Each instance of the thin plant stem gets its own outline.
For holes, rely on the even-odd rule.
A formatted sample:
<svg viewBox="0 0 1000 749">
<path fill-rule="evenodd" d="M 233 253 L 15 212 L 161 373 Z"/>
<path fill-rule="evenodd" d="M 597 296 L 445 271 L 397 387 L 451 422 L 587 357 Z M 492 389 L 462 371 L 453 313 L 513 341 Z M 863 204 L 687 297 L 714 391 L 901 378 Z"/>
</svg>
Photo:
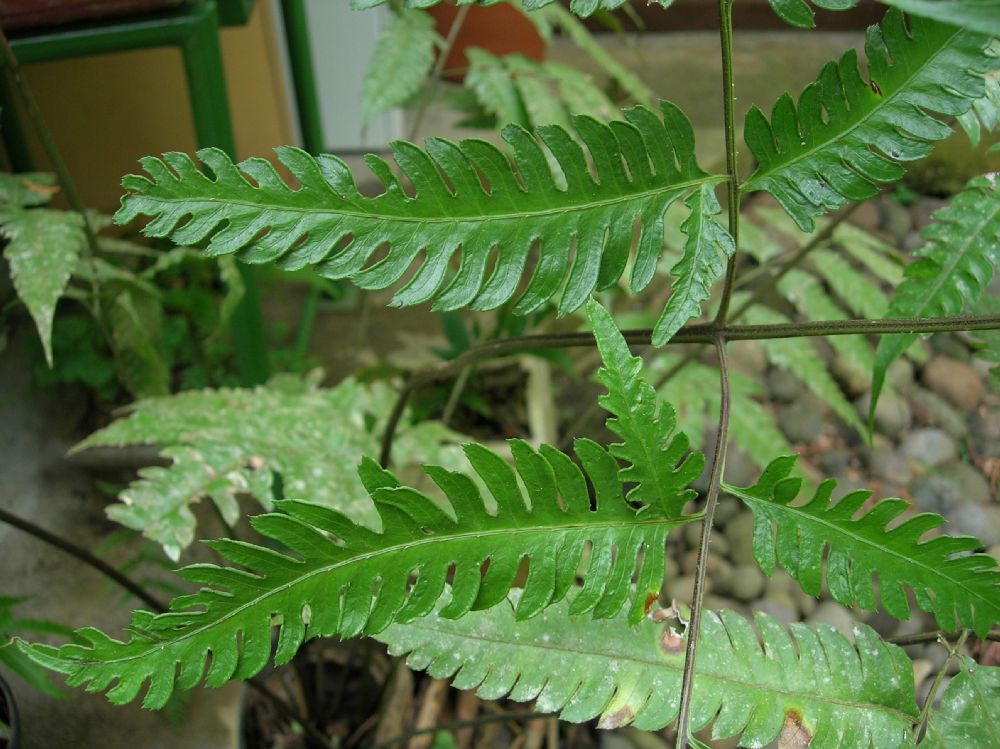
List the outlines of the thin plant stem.
<svg viewBox="0 0 1000 749">
<path fill-rule="evenodd" d="M 166 611 L 165 605 L 143 587 L 106 562 L 87 550 L 19 516 L 0 508 L 0 521 L 18 529 L 78 559 L 94 569 L 142 601 L 158 614 Z"/>
<path fill-rule="evenodd" d="M 914 738 L 919 740 L 924 732 L 937 693 L 943 681 L 949 666 L 963 647 L 970 632 L 969 630 L 964 630 L 954 646 L 949 648 L 949 655 L 941 666 L 930 688 L 919 717 L 914 734 Z"/>
<path fill-rule="evenodd" d="M 726 458 L 731 398 L 725 338 L 720 335 L 715 342 L 719 360 L 720 380 L 720 415 L 707 500 L 702 523 L 702 531 L 699 544 L 690 619 L 687 628 L 687 640 L 681 687 L 677 728 L 677 749 L 685 749 L 688 745 L 691 709 L 698 640 L 704 600 L 707 563 L 715 510 L 717 505 Z"/>
<path fill-rule="evenodd" d="M 412 738 L 421 735 L 432 734 L 498 722 L 539 720 L 554 717 L 549 713 L 525 712 L 506 712 L 508 713 L 485 714 L 473 718 L 448 722 L 425 728 L 412 730 L 372 746 L 370 749 L 385 749 L 408 742 Z"/>
<path fill-rule="evenodd" d="M 887 638 L 887 642 L 900 646 L 918 645 L 951 640 L 961 637 L 961 633 L 945 632 L 941 630 L 924 632 Z M 979 639 L 985 641 L 1000 642 L 1000 631 L 991 631 Z"/>
<path fill-rule="evenodd" d="M 854 319 L 756 325 L 739 325 L 708 323 L 685 326 L 664 345 L 713 343 L 719 335 L 730 341 L 851 335 L 929 333 L 1000 329 L 1000 315 L 984 315 L 934 318 L 884 319 Z M 536 350 L 595 346 L 592 333 L 544 333 L 500 339 L 473 346 L 451 361 L 413 374 L 405 383 L 387 422 L 383 436 L 380 462 L 384 468 L 388 466 L 396 428 L 412 392 L 426 384 L 448 378 L 466 366 L 482 360 Z M 631 346 L 650 346 L 652 329 L 621 331 L 626 341 Z"/>
<path fill-rule="evenodd" d="M 435 97 L 443 75 L 446 62 L 472 5 L 461 5 L 458 10 L 449 29 L 448 34 L 439 52 L 439 56 L 431 73 L 431 89 L 426 95 L 415 114 L 408 133 L 407 140 L 413 141 L 418 133 L 424 117 L 431 102 Z"/>
<path fill-rule="evenodd" d="M 300 714 L 292 704 L 274 693 L 262 683 L 253 678 L 247 680 L 249 686 L 275 706 L 284 717 L 298 724 L 310 740 L 320 746 L 331 749 L 334 745 L 329 738 L 325 735 L 306 718 Z"/>
<path fill-rule="evenodd" d="M 732 11 L 734 0 L 719 0 L 724 118 L 727 182 L 729 232 L 734 242 L 734 252 L 728 263 L 722 296 L 715 320 L 719 323 L 723 323 L 727 320 L 738 260 L 740 209 L 741 196 L 738 169 L 738 155 L 736 143 L 735 104 L 735 85 L 733 71 L 733 34 Z"/>
<path fill-rule="evenodd" d="M 453 417 L 462 393 L 474 369 L 473 365 L 468 365 L 462 369 L 452 386 L 440 420 L 444 426 L 448 426 Z"/>
</svg>

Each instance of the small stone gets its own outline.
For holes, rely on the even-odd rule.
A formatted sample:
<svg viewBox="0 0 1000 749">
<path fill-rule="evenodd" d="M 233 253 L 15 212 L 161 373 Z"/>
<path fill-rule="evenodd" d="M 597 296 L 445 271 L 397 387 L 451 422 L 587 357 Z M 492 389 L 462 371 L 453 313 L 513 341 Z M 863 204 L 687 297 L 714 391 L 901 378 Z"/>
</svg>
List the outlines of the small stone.
<svg viewBox="0 0 1000 749">
<path fill-rule="evenodd" d="M 685 525 L 682 532 L 686 544 L 689 549 L 697 549 L 700 543 L 700 539 L 702 531 L 702 522 L 696 521 Z"/>
<path fill-rule="evenodd" d="M 819 437 L 823 430 L 825 405 L 815 396 L 811 394 L 804 394 L 791 403 L 779 407 L 777 411 L 777 420 L 779 426 L 791 442 L 796 443 L 808 444 L 813 442 Z"/>
<path fill-rule="evenodd" d="M 731 345 L 729 356 L 729 364 L 734 370 L 759 382 L 768 368 L 767 358 L 759 341 L 739 341 Z"/>
<path fill-rule="evenodd" d="M 893 439 L 912 425 L 912 415 L 909 407 L 905 400 L 892 392 L 883 392 L 878 401 L 875 414 L 875 426 L 879 432 Z M 867 392 L 854 401 L 856 409 L 863 422 L 867 422 L 871 393 Z"/>
<path fill-rule="evenodd" d="M 730 497 L 721 497 L 718 502 L 714 518 L 714 523 L 717 528 L 722 528 L 733 518 L 739 513 L 743 506 L 740 501 Z M 722 539 L 721 535 L 713 535 L 713 544 Z"/>
<path fill-rule="evenodd" d="M 768 372 L 766 380 L 767 388 L 776 400 L 790 402 L 796 399 L 803 391 L 803 387 L 797 378 L 786 370 L 775 367 Z"/>
<path fill-rule="evenodd" d="M 863 449 L 863 456 L 865 463 L 873 477 L 898 485 L 908 485 L 912 478 L 912 473 L 908 459 L 888 446 L 880 447 L 876 446 Z"/>
<path fill-rule="evenodd" d="M 897 243 L 903 241 L 911 230 L 913 223 L 910 211 L 895 201 L 883 201 L 882 210 L 882 231 Z"/>
<path fill-rule="evenodd" d="M 948 513 L 947 518 L 949 522 L 948 531 L 950 535 L 965 535 L 972 536 L 980 540 L 984 546 L 992 546 L 1000 542 L 1000 533 L 998 529 L 997 516 L 995 512 L 989 512 L 997 508 L 985 508 L 979 505 L 968 503 L 962 503 Z"/>
<path fill-rule="evenodd" d="M 961 495 L 965 501 L 975 504 L 989 504 L 994 496 L 989 484 L 981 472 L 973 466 L 966 463 L 957 462 L 940 472 L 957 486 Z"/>
<path fill-rule="evenodd" d="M 764 590 L 765 580 L 764 575 L 755 564 L 743 564 L 735 567 L 732 572 L 730 595 L 738 600 L 749 601 L 759 597 Z"/>
<path fill-rule="evenodd" d="M 780 594 L 788 595 L 798 588 L 798 584 L 786 571 L 777 568 L 772 575 L 767 580 L 765 587 L 765 597 L 770 598 Z"/>
<path fill-rule="evenodd" d="M 695 581 L 694 575 L 684 575 L 667 582 L 666 588 L 667 598 L 688 604 L 692 601 Z M 706 581 L 706 590 L 710 585 L 710 581 Z"/>
<path fill-rule="evenodd" d="M 793 592 L 793 598 L 797 605 L 799 610 L 803 617 L 807 617 L 815 611 L 819 604 L 818 599 L 805 593 L 801 588 L 796 588 Z"/>
<path fill-rule="evenodd" d="M 808 617 L 807 622 L 812 625 L 826 624 L 835 628 L 852 642 L 854 641 L 854 628 L 856 623 L 850 612 L 840 605 L 832 601 L 824 601 L 818 605 L 814 612 Z"/>
<path fill-rule="evenodd" d="M 1000 408 L 984 407 L 974 412 L 968 419 L 970 431 L 975 441 L 975 447 L 978 454 L 983 457 L 1000 457 Z"/>
<path fill-rule="evenodd" d="M 868 201 L 861 204 L 852 214 L 849 219 L 850 223 L 867 232 L 874 233 L 880 229 L 882 222 L 882 216 L 878 204 L 874 201 Z"/>
<path fill-rule="evenodd" d="M 850 461 L 850 452 L 844 448 L 834 447 L 822 452 L 819 457 L 818 461 L 821 468 L 825 473 L 831 476 L 836 476 L 841 474 L 847 467 Z"/>
<path fill-rule="evenodd" d="M 912 253 L 921 248 L 926 243 L 918 231 L 910 231 L 903 239 L 901 246 L 903 251 L 907 253 Z"/>
<path fill-rule="evenodd" d="M 854 362 L 846 357 L 838 354 L 833 361 L 831 372 L 849 396 L 855 397 L 863 393 L 871 385 L 871 373 L 860 370 Z"/>
<path fill-rule="evenodd" d="M 799 619 L 797 608 L 791 597 L 786 594 L 777 594 L 773 596 L 769 596 L 754 603 L 752 607 L 755 611 L 759 611 L 770 615 L 786 626 L 798 621 Z"/>
<path fill-rule="evenodd" d="M 915 689 L 920 690 L 924 683 L 934 671 L 934 665 L 927 659 L 917 659 L 912 662 L 914 678 Z"/>
<path fill-rule="evenodd" d="M 887 374 L 887 381 L 894 387 L 898 389 L 903 390 L 914 381 L 914 366 L 908 358 L 904 357 L 899 357 L 890 364 Z"/>
<path fill-rule="evenodd" d="M 730 557 L 734 564 L 739 565 L 755 563 L 752 546 L 753 541 L 752 537 L 754 524 L 753 515 L 748 511 L 743 511 L 734 517 L 727 525 L 724 530 L 730 549 Z"/>
<path fill-rule="evenodd" d="M 965 341 L 953 334 L 946 333 L 929 338 L 927 342 L 930 347 L 932 354 L 944 356 L 966 364 L 970 363 L 971 357 L 970 351 Z"/>
<path fill-rule="evenodd" d="M 943 398 L 937 394 L 914 385 L 908 390 L 907 395 L 911 403 L 915 415 L 921 420 L 939 427 L 955 438 L 962 439 L 968 434 L 969 428 L 963 415 L 956 410 Z"/>
<path fill-rule="evenodd" d="M 727 453 L 724 475 L 726 483 L 737 486 L 749 486 L 754 484 L 759 474 L 759 470 L 757 466 L 747 453 L 738 447 L 730 446 Z"/>
<path fill-rule="evenodd" d="M 919 509 L 943 515 L 947 515 L 951 509 L 959 505 L 964 500 L 957 485 L 943 476 L 932 474 L 918 477 L 911 486 L 911 493 Z"/>
<path fill-rule="evenodd" d="M 940 466 L 955 459 L 958 454 L 957 447 L 953 439 L 945 431 L 935 428 L 924 428 L 915 430 L 906 435 L 901 444 L 901 452 L 909 458 L 925 466 L 932 467 Z"/>
<path fill-rule="evenodd" d="M 733 566 L 723 559 L 716 557 L 714 563 L 710 564 L 707 573 L 712 583 L 712 588 L 715 593 L 721 595 L 727 595 L 733 590 L 734 570 Z M 710 561 L 714 558 L 710 556 Z"/>
<path fill-rule="evenodd" d="M 984 394 L 984 385 L 973 369 L 968 365 L 954 359 L 938 355 L 924 368 L 922 380 L 926 387 L 939 395 L 960 410 L 966 413 L 972 412 L 982 399 Z"/>
<path fill-rule="evenodd" d="M 909 207 L 915 230 L 921 230 L 933 221 L 933 213 L 944 206 L 948 202 L 941 198 L 925 196 Z"/>
</svg>

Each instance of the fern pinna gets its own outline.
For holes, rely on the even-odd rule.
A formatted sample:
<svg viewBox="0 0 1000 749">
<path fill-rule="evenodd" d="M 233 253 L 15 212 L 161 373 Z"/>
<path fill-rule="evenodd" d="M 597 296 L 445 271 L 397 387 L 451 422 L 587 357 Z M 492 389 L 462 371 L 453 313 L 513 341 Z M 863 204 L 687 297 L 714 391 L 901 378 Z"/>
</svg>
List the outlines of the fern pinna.
<svg viewBox="0 0 1000 749">
<path fill-rule="evenodd" d="M 624 617 L 598 622 L 569 615 L 570 602 L 561 602 L 529 621 L 515 621 L 518 591 L 512 591 L 509 601 L 455 621 L 433 614 L 408 624 L 394 624 L 376 636 L 396 655 L 406 655 L 409 667 L 426 671 L 435 678 L 452 678 L 455 688 L 473 689 L 484 699 L 534 700 L 536 711 L 559 713 L 560 719 L 577 722 L 599 717 L 599 726 L 610 729 L 630 724 L 644 730 L 657 730 L 676 720 L 685 639 L 671 610 L 656 609 L 636 627 L 627 627 Z M 917 714 L 912 666 L 901 648 L 882 642 L 872 630 L 860 624 L 854 631 L 854 645 L 828 625 L 793 625 L 790 632 L 767 614 L 757 614 L 752 624 L 734 611 L 705 612 L 693 703 L 693 729 L 709 726 L 715 740 L 738 736 L 740 746 L 762 747 L 777 739 L 780 747 L 895 749 L 908 746 L 910 730 Z"/>
<path fill-rule="evenodd" d="M 732 253 L 731 242 L 709 216 L 717 211 L 711 191 L 699 189 L 724 179 L 704 172 L 696 163 L 691 123 L 673 104 L 661 102 L 661 118 L 643 106 L 626 111 L 624 120 L 604 124 L 585 116 L 572 120 L 596 170 L 596 180 L 582 146 L 559 126 L 539 127 L 540 142 L 522 127 L 510 125 L 503 132 L 512 158 L 486 141 L 471 139 L 458 144 L 441 139 L 429 139 L 426 152 L 405 141 L 393 144 L 393 158 L 415 190 L 412 197 L 385 160 L 370 154 L 366 162 L 385 188 L 375 199 L 362 195 L 344 161 L 328 154 L 314 158 L 296 148 L 278 148 L 278 158 L 300 184 L 296 190 L 286 184 L 268 161 L 253 157 L 236 166 L 218 149 L 204 149 L 197 155 L 213 175 L 202 172 L 186 154 L 174 153 L 141 161 L 150 177 L 129 176 L 122 182 L 128 191 L 115 220 L 124 224 L 143 214 L 155 217 L 143 229 L 149 237 L 169 237 L 179 243 L 207 242 L 209 255 L 235 254 L 250 264 L 274 261 L 289 271 L 311 265 L 328 278 L 349 278 L 362 289 L 384 289 L 398 282 L 411 267 L 420 267 L 391 300 L 394 306 L 412 305 L 434 299 L 435 309 L 493 309 L 513 298 L 525 273 L 530 279 L 513 308 L 517 313 L 530 313 L 562 290 L 558 310 L 564 314 L 579 308 L 593 292 L 617 282 L 629 263 L 635 225 L 641 230 L 631 267 L 630 288 L 636 292 L 648 286 L 663 250 L 663 212 L 674 201 L 694 191 L 689 203 L 702 219 L 692 224 L 701 257 L 713 252 Z M 667 339 L 680 324 L 662 321 L 659 336 Z M 535 242 L 540 250 L 530 272 L 526 271 Z M 384 244 L 388 253 L 372 265 L 367 264 Z M 459 270 L 450 273 L 450 261 L 461 250 Z M 714 263 L 715 275 L 701 281 L 710 284 L 721 272 Z M 487 277 L 494 249 L 497 263 Z"/>
<path fill-rule="evenodd" d="M 664 542 L 669 529 L 698 518 L 682 511 L 697 494 L 686 486 L 704 470 L 704 456 L 688 452 L 684 435 L 672 436 L 676 417 L 670 406 L 657 407 L 650 386 L 635 379 L 640 363 L 629 351 L 606 311 L 594 304 L 590 314 L 602 340 L 611 427 L 627 438 L 609 452 L 590 440 L 579 439 L 574 448 L 583 470 L 567 455 L 545 445 L 537 451 L 521 440 L 510 440 L 515 467 L 478 444 L 465 447 L 469 463 L 489 492 L 493 513 L 469 476 L 431 466 L 424 470 L 448 499 L 446 507 L 400 482 L 366 458 L 358 471 L 382 521 L 380 532 L 357 524 L 336 510 L 297 500 L 275 502 L 277 512 L 252 519 L 256 531 L 289 549 L 288 553 L 227 539 L 210 543 L 225 559 L 246 569 L 193 564 L 180 571 L 182 577 L 205 588 L 174 600 L 170 612 L 157 616 L 140 611 L 133 617 L 128 642 L 116 641 L 91 628 L 76 632 L 82 642 L 53 649 L 35 645 L 31 651 L 41 662 L 71 675 L 70 683 L 105 691 L 116 704 L 132 701 L 149 680 L 143 705 L 161 708 L 175 689 L 190 689 L 203 680 L 214 687 L 232 678 L 249 678 L 261 670 L 270 658 L 272 628 L 279 628 L 275 663 L 287 663 L 305 639 L 317 636 L 376 634 L 395 621 L 412 621 L 431 612 L 452 576 L 450 602 L 439 614 L 451 618 L 496 605 L 507 596 L 523 559 L 531 566 L 515 614 L 524 620 L 564 597 L 573 589 L 582 556 L 589 550 L 589 564 L 569 610 L 602 618 L 615 616 L 629 601 L 628 621 L 638 623 L 660 591 L 664 572 Z M 655 445 L 635 439 L 635 435 L 657 435 Z M 625 482 L 635 482 L 626 499 Z"/>
</svg>

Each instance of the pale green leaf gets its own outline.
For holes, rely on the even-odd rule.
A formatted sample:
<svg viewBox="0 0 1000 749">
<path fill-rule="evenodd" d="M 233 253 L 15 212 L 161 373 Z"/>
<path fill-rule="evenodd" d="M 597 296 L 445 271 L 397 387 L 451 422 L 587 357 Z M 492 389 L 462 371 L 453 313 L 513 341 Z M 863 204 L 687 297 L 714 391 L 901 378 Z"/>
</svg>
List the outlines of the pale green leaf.
<svg viewBox="0 0 1000 749">
<path fill-rule="evenodd" d="M 960 671 L 949 682 L 941 698 L 940 705 L 930 711 L 925 737 L 919 744 L 919 749 L 994 749 L 1000 745 L 1000 668 L 978 665 L 972 658 L 962 657 Z"/>
<path fill-rule="evenodd" d="M 39 208 L 28 210 L 12 208 L 0 210 L 0 232 L 9 241 L 3 253 L 8 262 L 15 289 L 33 318 L 41 340 L 47 362 L 52 366 L 51 334 L 56 304 L 66 288 L 79 257 L 86 245 L 86 237 L 82 217 L 76 213 Z"/>
<path fill-rule="evenodd" d="M 113 520 L 140 531 L 160 544 L 174 560 L 195 538 L 196 520 L 189 506 L 206 497 L 214 501 L 229 523 L 238 519 L 233 497 L 237 493 L 249 493 L 268 510 L 274 498 L 273 472 L 280 474 L 285 497 L 304 499 L 335 508 L 360 522 L 375 522 L 376 513 L 355 469 L 362 456 L 377 452 L 382 428 L 396 396 L 384 383 L 367 386 L 348 378 L 329 390 L 308 383 L 295 387 L 268 387 L 190 391 L 173 396 L 143 400 L 131 406 L 131 414 L 88 437 L 75 448 L 137 444 L 158 444 L 172 464 L 166 468 L 152 467 L 141 470 L 139 479 L 126 489 L 108 511 Z M 421 459 L 457 468 L 463 464 L 456 444 L 461 437 L 433 422 L 412 426 L 404 417 L 393 449 L 397 463 L 404 466 Z"/>
<path fill-rule="evenodd" d="M 608 729 L 631 724 L 642 730 L 657 730 L 671 723 L 677 715 L 686 641 L 670 611 L 656 609 L 633 629 L 622 616 L 602 622 L 571 615 L 571 606 L 560 602 L 532 620 L 515 621 L 516 592 L 510 601 L 455 621 L 435 614 L 406 623 L 396 623 L 376 636 L 396 655 L 408 654 L 407 664 L 436 678 L 452 678 L 455 688 L 474 689 L 481 698 L 532 701 L 539 712 L 558 712 L 564 721 L 580 722 L 599 717 L 599 726 Z M 881 641 L 869 627 L 857 625 L 854 646 L 829 626 L 792 625 L 790 631 L 766 614 L 757 613 L 753 625 L 734 611 L 703 612 L 691 712 L 691 729 L 696 730 L 711 725 L 713 738 L 740 737 L 739 746 L 762 747 L 776 740 L 781 747 L 799 747 L 806 738 L 810 749 L 900 749 L 911 746 L 910 729 L 917 713 L 911 664 L 901 649 Z"/>
<path fill-rule="evenodd" d="M 435 46 L 438 41 L 434 20 L 424 11 L 407 9 L 394 14 L 379 36 L 363 81 L 361 94 L 362 122 L 371 123 L 378 115 L 403 104 L 417 92 L 430 72 L 434 62 Z"/>
</svg>

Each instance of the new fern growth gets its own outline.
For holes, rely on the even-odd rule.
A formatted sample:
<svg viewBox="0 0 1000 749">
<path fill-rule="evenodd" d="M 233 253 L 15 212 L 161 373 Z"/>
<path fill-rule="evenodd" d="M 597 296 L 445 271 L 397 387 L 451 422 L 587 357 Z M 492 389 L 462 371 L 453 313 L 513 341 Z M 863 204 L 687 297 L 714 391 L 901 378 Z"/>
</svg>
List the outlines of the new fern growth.
<svg viewBox="0 0 1000 749">
<path fill-rule="evenodd" d="M 838 603 L 909 619 L 917 608 L 933 614 L 944 634 L 987 636 L 1000 619 L 1000 571 L 977 539 L 939 534 L 945 520 L 892 499 L 870 504 L 868 492 L 852 492 L 835 502 L 830 480 L 804 500 L 788 449 L 751 381 L 727 373 L 727 341 L 759 337 L 771 362 L 795 374 L 861 433 L 865 427 L 814 351 L 791 338 L 848 334 L 834 345 L 855 373 L 875 372 L 875 399 L 891 360 L 911 348 L 915 335 L 932 330 L 979 330 L 988 348 L 1000 324 L 987 295 L 969 316 L 998 264 L 996 175 L 978 178 L 935 218 L 919 261 L 903 271 L 892 252 L 827 216 L 850 202 L 871 197 L 949 134 L 954 117 L 973 134 L 995 127 L 1000 11 L 988 0 L 885 0 L 894 7 L 866 35 L 864 65 L 853 51 L 826 65 L 799 97 L 781 96 L 768 116 L 752 107 L 743 132 L 757 169 L 741 183 L 732 87 L 725 91 L 726 173 L 709 175 L 695 160 L 693 126 L 675 105 L 637 106 L 606 122 L 576 112 L 566 126 L 505 127 L 503 149 L 481 140 L 392 143 L 393 164 L 368 156 L 382 193 L 364 196 L 344 161 L 291 148 L 277 150 L 294 183 L 260 157 L 235 164 L 219 150 L 145 158 L 146 176 L 127 176 L 118 223 L 147 216 L 146 235 L 201 247 L 205 253 L 350 280 L 362 289 L 394 289 L 393 306 L 432 302 L 436 310 L 512 308 L 524 315 L 556 298 L 562 316 L 586 306 L 593 337 L 554 334 L 484 345 L 463 354 L 469 364 L 493 351 L 597 343 L 611 445 L 577 437 L 571 453 L 510 439 L 509 458 L 476 444 L 465 446 L 466 472 L 430 465 L 424 469 L 440 496 L 407 485 L 368 458 L 357 474 L 374 511 L 359 518 L 346 482 L 313 493 L 305 480 L 281 497 L 262 496 L 274 510 L 251 520 L 265 544 L 228 539 L 209 543 L 229 565 L 191 564 L 179 574 L 199 589 L 174 600 L 166 613 L 136 612 L 122 641 L 85 627 L 63 648 L 18 642 L 28 656 L 113 701 L 161 708 L 175 691 L 252 677 L 272 660 L 285 664 L 310 637 L 373 635 L 417 667 L 491 699 L 507 695 L 569 720 L 657 729 L 673 722 L 681 749 L 703 728 L 748 747 L 831 748 L 996 747 L 997 669 L 966 661 L 935 708 L 935 688 L 921 709 L 907 654 L 859 624 L 851 641 L 830 629 L 702 610 L 715 500 L 725 490 L 754 513 L 754 555 L 766 575 L 781 565 L 810 596 L 825 588 Z M 660 605 L 668 533 L 689 522 L 702 522 L 691 621 Z M 609 311 L 590 297 L 620 285 L 637 295 L 654 282 L 671 278 L 651 330 L 621 333 Z M 156 483 L 150 474 L 129 518 L 159 540 L 156 518 L 185 521 L 165 534 L 178 552 L 194 534 L 186 512 L 190 491 L 177 503 Z M 719 411 L 705 512 L 690 486 L 707 468 L 656 390 L 675 399 L 684 418 Z M 174 473 L 193 455 L 225 454 L 248 467 L 240 435 L 177 428 Z M 759 225 L 741 222 L 740 199 L 751 192 L 768 192 L 785 211 L 766 220 L 798 238 L 795 252 L 782 256 Z M 479 59 L 472 82 L 529 125 L 539 124 L 496 76 L 517 73 L 518 61 Z M 748 448 L 764 473 L 749 488 L 722 484 L 730 420 L 734 442 Z M 646 349 L 650 367 L 628 347 L 692 342 L 715 344 L 721 388 L 709 363 Z M 268 464 L 291 477 L 317 465 L 281 444 L 269 446 Z M 733 81 L 732 0 L 720 0 L 724 81 Z M 807 0 L 770 0 L 779 15 L 801 27 L 813 24 Z M 91 441 L 111 440 L 163 405 L 153 400 Z M 573 0 L 569 8 L 581 17 L 623 5 L 623 0 Z M 401 30 L 434 45 L 426 22 L 401 14 Z M 748 258 L 763 279 L 756 292 L 739 291 Z M 577 21 L 555 6 L 546 10 L 572 35 Z M 817 0 L 811 4 L 832 11 L 854 6 L 854 0 Z M 655 387 L 642 372 L 673 372 L 678 378 Z M 899 332 L 877 345 L 860 338 L 875 329 Z M 831 241 L 813 243 L 797 233 L 814 229 Z M 728 195 L 728 226 L 720 223 L 722 187 Z M 396 8 L 424 8 L 434 0 L 407 0 Z M 546 0 L 522 0 L 526 12 L 550 5 Z M 283 410 L 271 400 L 254 418 Z M 668 234 L 678 256 L 666 263 Z M 424 73 L 431 57 L 413 62 Z"/>
</svg>

